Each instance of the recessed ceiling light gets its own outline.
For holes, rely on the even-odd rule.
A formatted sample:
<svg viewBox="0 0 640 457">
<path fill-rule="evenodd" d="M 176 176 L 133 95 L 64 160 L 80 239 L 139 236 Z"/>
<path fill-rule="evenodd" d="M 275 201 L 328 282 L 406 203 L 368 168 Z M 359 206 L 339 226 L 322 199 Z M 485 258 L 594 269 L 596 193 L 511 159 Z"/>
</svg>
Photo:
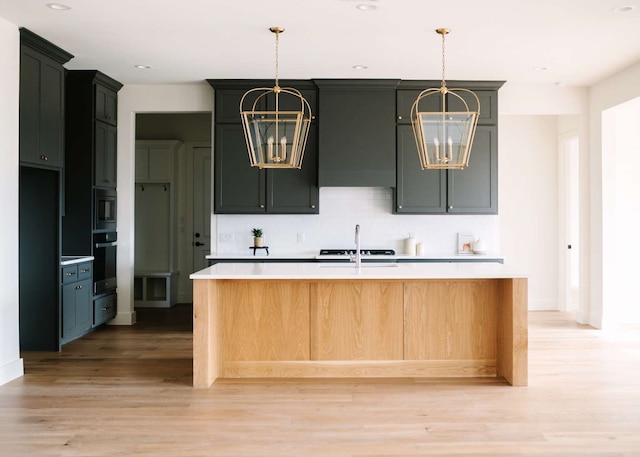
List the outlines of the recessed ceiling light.
<svg viewBox="0 0 640 457">
<path fill-rule="evenodd" d="M 361 70 L 368 69 L 368 67 L 364 65 L 355 65 L 351 68 L 358 70 Z"/>
<path fill-rule="evenodd" d="M 561 81 L 559 81 L 554 84 L 558 87 L 562 87 L 561 88 L 566 86 L 566 83 Z"/>
<path fill-rule="evenodd" d="M 364 11 L 372 11 L 377 9 L 378 7 L 375 5 L 370 4 L 366 4 L 362 3 L 364 4 L 359 4 L 355 7 L 359 10 Z"/>
<path fill-rule="evenodd" d="M 51 9 L 61 11 L 69 10 L 72 8 L 68 6 L 63 4 L 55 3 L 50 3 L 46 5 L 46 6 Z"/>
<path fill-rule="evenodd" d="M 547 69 L 547 67 L 541 66 L 536 66 L 538 67 L 533 67 L 532 70 L 535 71 L 546 71 Z"/>
<path fill-rule="evenodd" d="M 135 68 L 140 69 L 150 69 L 151 67 L 147 65 L 135 65 Z"/>
<path fill-rule="evenodd" d="M 622 5 L 617 7 L 616 7 L 611 11 L 618 13 L 625 13 L 633 11 L 637 8 L 636 7 L 635 5 Z"/>
</svg>

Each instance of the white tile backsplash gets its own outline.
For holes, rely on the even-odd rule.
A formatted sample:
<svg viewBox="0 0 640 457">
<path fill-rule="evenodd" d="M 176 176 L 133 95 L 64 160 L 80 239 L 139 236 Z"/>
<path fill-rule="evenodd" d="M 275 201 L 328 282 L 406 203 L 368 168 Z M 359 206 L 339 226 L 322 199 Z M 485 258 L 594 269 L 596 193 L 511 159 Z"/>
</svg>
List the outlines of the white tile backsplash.
<svg viewBox="0 0 640 457">
<path fill-rule="evenodd" d="M 403 253 L 404 239 L 413 233 L 417 242 L 423 242 L 427 254 L 455 254 L 458 232 L 467 232 L 485 240 L 489 254 L 499 254 L 499 221 L 496 215 L 463 216 L 459 215 L 392 215 L 393 188 L 347 188 L 325 187 L 320 189 L 320 215 L 218 215 L 213 217 L 212 233 L 215 237 L 216 243 L 212 245 L 212 252 L 220 254 L 231 254 L 248 253 L 253 241 L 250 228 L 257 227 L 264 229 L 265 245 L 269 246 L 270 253 L 283 254 L 316 253 L 322 248 L 350 248 L 355 246 L 354 237 L 355 224 L 360 224 L 362 248 L 392 248 L 399 254 Z M 304 234 L 304 243 L 297 243 L 299 233 Z"/>
</svg>

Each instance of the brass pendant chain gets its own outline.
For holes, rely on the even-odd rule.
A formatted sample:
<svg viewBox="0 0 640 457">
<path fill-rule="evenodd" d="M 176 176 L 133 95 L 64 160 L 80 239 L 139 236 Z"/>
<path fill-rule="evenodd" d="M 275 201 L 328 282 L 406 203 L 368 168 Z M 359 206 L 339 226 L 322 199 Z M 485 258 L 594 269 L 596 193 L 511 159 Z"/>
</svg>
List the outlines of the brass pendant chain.
<svg viewBox="0 0 640 457">
<path fill-rule="evenodd" d="M 442 78 L 441 87 L 446 87 L 445 76 L 445 33 L 442 33 Z"/>
<path fill-rule="evenodd" d="M 280 31 L 276 31 L 275 33 L 276 37 L 276 44 L 275 55 L 276 59 L 275 70 L 275 83 L 276 87 L 279 87 L 279 35 Z"/>
</svg>

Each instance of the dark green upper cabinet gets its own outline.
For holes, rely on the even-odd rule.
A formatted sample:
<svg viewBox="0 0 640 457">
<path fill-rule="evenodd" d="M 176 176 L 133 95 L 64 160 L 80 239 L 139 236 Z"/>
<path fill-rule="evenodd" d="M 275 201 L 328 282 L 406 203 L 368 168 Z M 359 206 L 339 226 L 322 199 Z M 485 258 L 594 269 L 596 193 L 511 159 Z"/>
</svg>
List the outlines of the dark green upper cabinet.
<svg viewBox="0 0 640 457">
<path fill-rule="evenodd" d="M 462 170 L 448 170 L 448 205 L 447 209 L 448 213 L 471 214 L 498 214 L 497 194 L 498 180 L 497 127 L 483 125 L 477 127 L 469 162 L 469 166 Z"/>
<path fill-rule="evenodd" d="M 396 212 L 407 214 L 433 214 L 446 213 L 447 203 L 447 173 L 440 170 L 422 170 L 420 164 L 413 132 L 411 125 L 398 125 L 397 130 L 397 185 L 395 193 Z"/>
<path fill-rule="evenodd" d="M 220 214 L 317 214 L 319 206 L 319 195 L 317 179 L 317 130 L 314 123 L 311 127 L 301 170 L 277 169 L 260 169 L 251 167 L 240 116 L 240 100 L 247 90 L 258 87 L 273 87 L 274 80 L 208 80 L 215 90 L 214 185 L 214 212 Z M 309 81 L 281 81 L 280 86 L 297 88 L 309 103 L 314 115 L 316 107 L 316 86 Z M 280 99 L 280 110 L 299 109 L 299 103 L 292 104 L 289 96 Z M 260 101 L 256 109 L 273 109 L 269 101 Z M 245 108 L 249 109 L 258 93 L 249 94 Z"/>
<path fill-rule="evenodd" d="M 23 165 L 33 165 L 49 168 L 62 168 L 64 164 L 64 123 L 65 101 L 65 81 L 63 64 L 70 60 L 73 56 L 60 48 L 23 28 L 20 31 L 21 42 L 20 51 L 20 113 L 19 117 L 20 139 L 20 160 Z"/>
<path fill-rule="evenodd" d="M 447 86 L 472 89 L 478 96 L 481 104 L 479 120 L 470 156 L 469 166 L 463 170 L 421 170 L 415 140 L 410 122 L 410 113 L 411 107 L 421 91 L 428 87 L 439 87 L 441 81 L 402 81 L 397 92 L 396 118 L 397 124 L 397 180 L 394 212 L 405 214 L 497 214 L 498 209 L 497 195 L 498 181 L 497 112 L 497 91 L 504 82 L 447 82 Z M 441 97 L 432 96 L 421 104 L 421 109 L 440 110 Z M 465 107 L 456 97 L 448 96 L 449 110 L 461 110 Z M 462 92 L 462 96 L 466 99 L 473 96 Z"/>
<path fill-rule="evenodd" d="M 95 119 L 112 125 L 117 125 L 117 91 L 111 89 L 100 83 L 100 81 L 96 81 L 95 92 Z M 97 75 L 99 80 L 99 75 Z"/>
<path fill-rule="evenodd" d="M 67 166 L 73 177 L 92 182 L 84 184 L 85 188 L 98 187 L 115 188 L 117 184 L 116 166 L 117 156 L 117 131 L 116 127 L 117 117 L 117 91 L 123 86 L 119 82 L 96 70 L 72 70 L 67 73 Z"/>
<path fill-rule="evenodd" d="M 115 187 L 117 182 L 117 128 L 111 125 L 101 122 L 95 122 L 95 155 L 94 178 L 94 185 L 97 187 Z"/>
<path fill-rule="evenodd" d="M 265 195 L 265 171 L 250 166 L 242 125 L 238 123 L 234 124 L 215 124 L 214 160 L 214 212 L 221 214 L 250 214 L 266 212 Z"/>
<path fill-rule="evenodd" d="M 319 185 L 324 186 L 394 187 L 396 182 L 395 171 L 395 150 L 396 146 L 395 125 L 396 86 L 400 80 L 322 80 L 314 80 L 318 87 L 318 119 L 319 137 L 318 141 Z"/>
</svg>

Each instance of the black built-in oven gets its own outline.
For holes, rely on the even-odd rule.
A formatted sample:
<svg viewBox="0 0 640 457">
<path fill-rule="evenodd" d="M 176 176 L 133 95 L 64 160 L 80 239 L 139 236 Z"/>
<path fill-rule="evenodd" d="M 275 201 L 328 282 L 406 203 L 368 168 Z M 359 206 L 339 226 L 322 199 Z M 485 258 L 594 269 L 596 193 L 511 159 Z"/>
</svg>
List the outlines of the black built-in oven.
<svg viewBox="0 0 640 457">
<path fill-rule="evenodd" d="M 117 212 L 117 195 L 115 189 L 94 189 L 94 230 L 111 230 L 115 231 L 117 226 L 116 214 Z"/>
<path fill-rule="evenodd" d="M 116 262 L 117 240 L 117 232 L 112 232 L 96 233 L 93 235 L 94 249 L 94 264 L 93 268 L 94 280 L 94 295 L 98 295 L 110 292 L 116 290 Z"/>
</svg>

